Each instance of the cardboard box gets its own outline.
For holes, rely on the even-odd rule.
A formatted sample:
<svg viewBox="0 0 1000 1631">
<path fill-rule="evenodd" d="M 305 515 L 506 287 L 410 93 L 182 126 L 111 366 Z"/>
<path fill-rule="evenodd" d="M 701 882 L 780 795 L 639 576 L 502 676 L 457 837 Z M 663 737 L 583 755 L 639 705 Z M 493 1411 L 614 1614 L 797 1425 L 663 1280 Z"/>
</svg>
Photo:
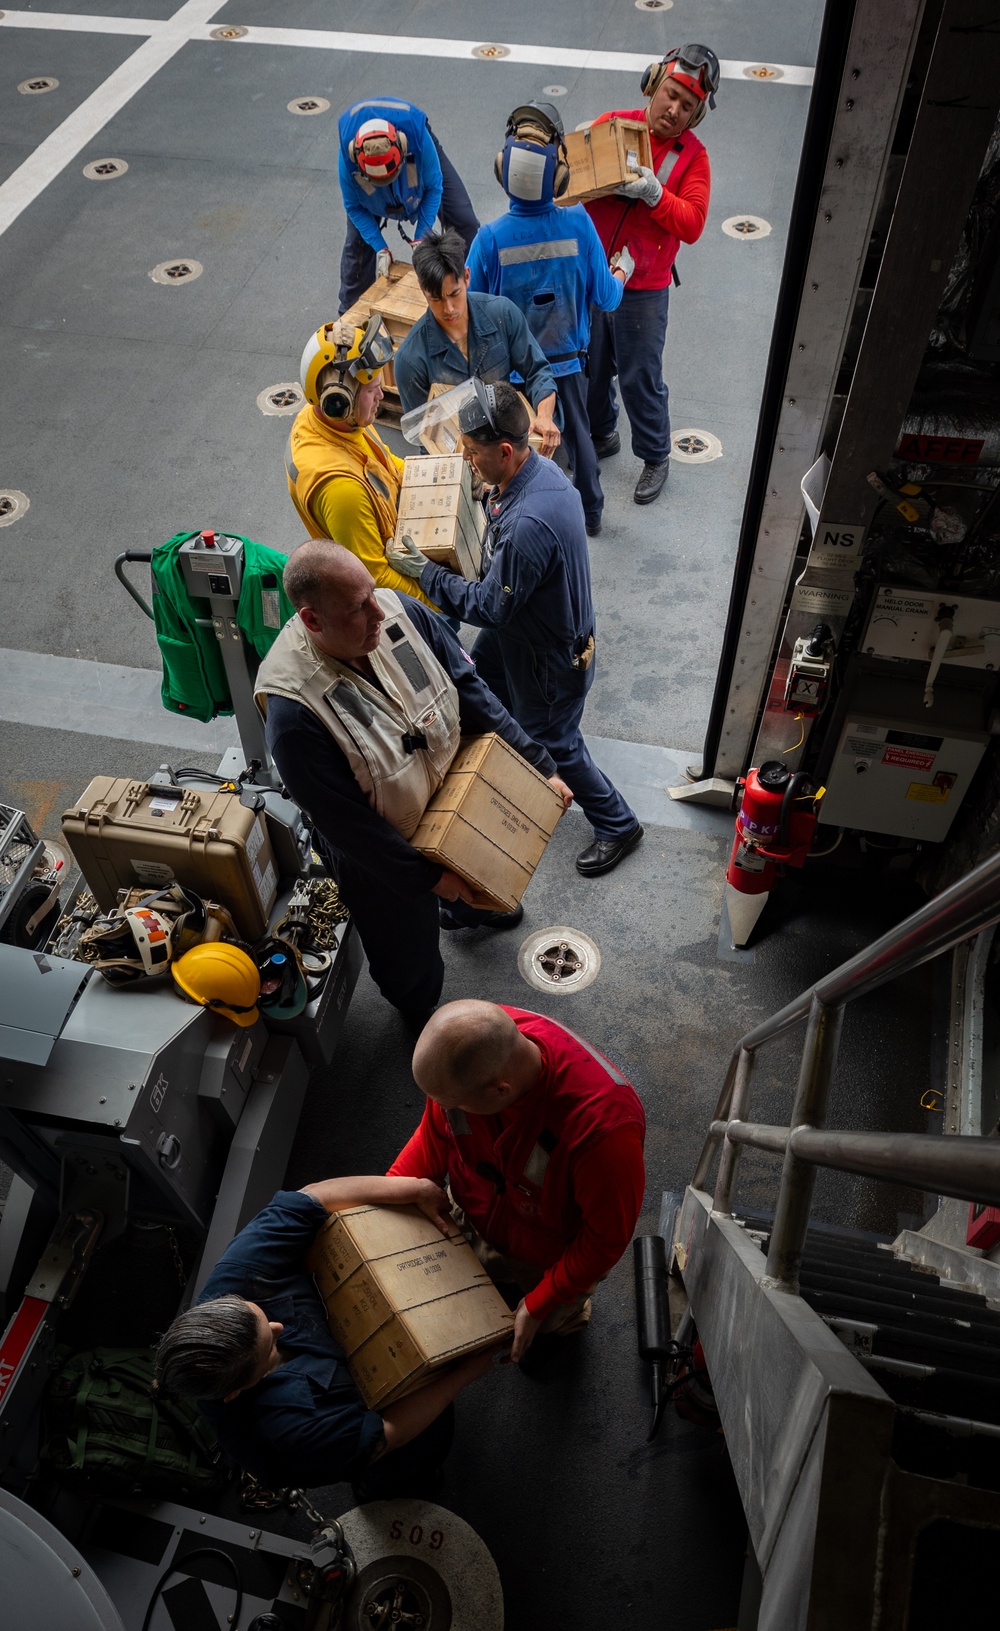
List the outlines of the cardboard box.
<svg viewBox="0 0 1000 1631">
<path fill-rule="evenodd" d="M 445 564 L 471 582 L 479 581 L 486 518 L 482 506 L 473 499 L 471 469 L 460 456 L 418 456 L 406 457 L 399 503 L 395 540 L 398 544 L 404 533 L 431 559 Z"/>
<path fill-rule="evenodd" d="M 457 1227 L 445 1238 L 418 1207 L 355 1207 L 334 1213 L 318 1234 L 306 1261 L 326 1307 L 330 1331 L 344 1351 L 352 1376 L 369 1408 L 381 1407 L 421 1386 L 440 1367 L 494 1344 L 513 1332 L 513 1316 Z"/>
<path fill-rule="evenodd" d="M 430 801 L 411 841 L 422 853 L 459 875 L 472 887 L 474 906 L 495 910 L 512 910 L 519 903 L 562 813 L 562 800 L 541 774 L 496 734 L 464 739 L 441 787 Z"/>
<path fill-rule="evenodd" d="M 610 194 L 626 181 L 637 179 L 640 166 L 653 167 L 648 127 L 645 122 L 616 118 L 589 126 L 586 130 L 569 132 L 565 139 L 570 171 L 570 182 L 567 191 L 554 202 L 560 205 L 575 204 Z"/>
<path fill-rule="evenodd" d="M 242 805 L 238 794 L 176 787 L 126 778 L 96 777 L 62 818 L 62 832 L 101 909 L 107 913 L 116 906 L 118 889 L 145 885 L 152 891 L 175 881 L 228 908 L 241 935 L 252 942 L 266 932 L 277 889 L 277 867 L 264 817 Z"/>
</svg>

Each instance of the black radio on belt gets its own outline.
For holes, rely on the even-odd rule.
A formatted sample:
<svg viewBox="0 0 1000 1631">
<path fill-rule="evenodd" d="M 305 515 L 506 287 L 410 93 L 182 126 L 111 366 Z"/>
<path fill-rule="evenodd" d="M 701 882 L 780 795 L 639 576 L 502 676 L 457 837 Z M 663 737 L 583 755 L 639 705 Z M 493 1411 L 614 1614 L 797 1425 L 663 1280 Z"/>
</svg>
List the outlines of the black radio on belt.
<svg viewBox="0 0 1000 1631">
<path fill-rule="evenodd" d="M 422 733 L 416 733 L 414 734 L 405 734 L 402 738 L 402 743 L 406 752 L 411 754 L 420 749 L 426 749 L 428 745 L 426 736 Z"/>
<path fill-rule="evenodd" d="M 505 1194 L 506 1186 L 502 1172 L 492 1163 L 488 1161 L 483 1161 L 477 1164 L 476 1171 L 479 1176 L 486 1179 L 492 1183 L 498 1195 Z"/>
</svg>

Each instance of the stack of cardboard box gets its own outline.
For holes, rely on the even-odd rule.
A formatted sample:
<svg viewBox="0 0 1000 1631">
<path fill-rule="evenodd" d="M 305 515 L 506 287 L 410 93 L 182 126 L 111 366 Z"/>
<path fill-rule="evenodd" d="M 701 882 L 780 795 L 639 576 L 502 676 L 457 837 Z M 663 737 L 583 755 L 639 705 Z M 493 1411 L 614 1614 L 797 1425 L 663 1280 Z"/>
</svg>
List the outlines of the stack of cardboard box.
<svg viewBox="0 0 1000 1631">
<path fill-rule="evenodd" d="M 482 506 L 473 499 L 470 467 L 459 455 L 445 456 L 412 456 L 405 459 L 403 482 L 400 495 L 395 539 L 397 546 L 405 533 L 432 560 L 445 564 L 471 582 L 479 581 L 483 537 L 487 521 Z"/>
</svg>

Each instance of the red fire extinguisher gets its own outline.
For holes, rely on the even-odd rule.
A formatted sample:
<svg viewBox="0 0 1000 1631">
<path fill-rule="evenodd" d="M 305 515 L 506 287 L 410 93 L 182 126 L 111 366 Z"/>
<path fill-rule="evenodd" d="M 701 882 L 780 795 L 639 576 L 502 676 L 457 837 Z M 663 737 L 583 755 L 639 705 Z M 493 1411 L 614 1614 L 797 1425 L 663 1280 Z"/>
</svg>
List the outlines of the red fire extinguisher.
<svg viewBox="0 0 1000 1631">
<path fill-rule="evenodd" d="M 817 805 L 822 794 L 814 791 L 810 777 L 802 772 L 791 773 L 782 761 L 767 761 L 757 769 L 751 769 L 740 783 L 743 789 L 726 881 L 742 895 L 766 895 L 773 888 L 780 866 L 802 867 L 811 845 L 817 819 Z"/>
</svg>

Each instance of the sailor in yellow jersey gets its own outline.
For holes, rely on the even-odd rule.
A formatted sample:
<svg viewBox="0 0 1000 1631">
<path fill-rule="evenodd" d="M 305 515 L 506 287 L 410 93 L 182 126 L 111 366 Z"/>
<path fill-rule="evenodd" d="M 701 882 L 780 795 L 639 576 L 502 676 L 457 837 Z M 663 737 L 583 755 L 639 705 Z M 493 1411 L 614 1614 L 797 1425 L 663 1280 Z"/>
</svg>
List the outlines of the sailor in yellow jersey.
<svg viewBox="0 0 1000 1631">
<path fill-rule="evenodd" d="M 293 423 L 285 460 L 290 496 L 310 537 L 332 539 L 346 546 L 363 563 L 379 588 L 397 590 L 434 607 L 412 577 L 403 576 L 388 564 L 385 546 L 395 533 L 403 463 L 382 441 L 373 424 L 383 395 L 380 373 L 393 354 L 392 342 L 381 318 L 374 316 L 364 330 L 338 321 L 324 326 L 309 339 L 303 352 L 300 375 L 307 402 Z"/>
</svg>

